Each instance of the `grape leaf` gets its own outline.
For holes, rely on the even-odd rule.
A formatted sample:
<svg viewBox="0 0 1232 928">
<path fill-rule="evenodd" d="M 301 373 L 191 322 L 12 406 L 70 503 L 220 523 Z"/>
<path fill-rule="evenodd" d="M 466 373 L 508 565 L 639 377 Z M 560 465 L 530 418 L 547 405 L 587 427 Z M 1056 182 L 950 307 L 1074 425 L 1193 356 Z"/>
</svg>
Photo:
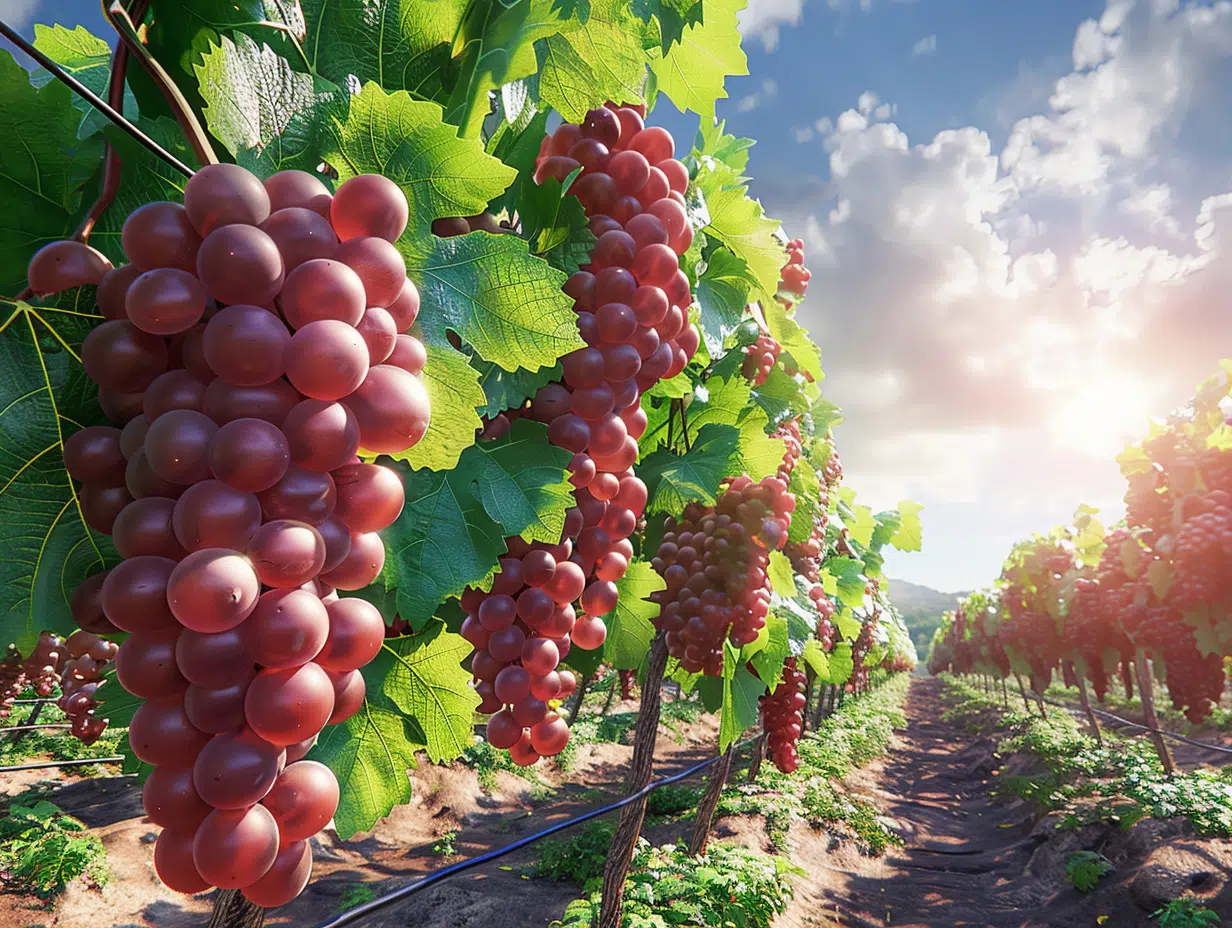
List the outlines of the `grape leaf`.
<svg viewBox="0 0 1232 928">
<path fill-rule="evenodd" d="M 755 481 L 776 473 L 782 462 L 785 451 L 784 440 L 766 434 L 767 421 L 764 413 L 755 407 L 745 410 L 741 423 L 741 437 L 737 446 L 738 472 L 746 474 Z"/>
<path fill-rule="evenodd" d="M 868 506 L 853 503 L 849 509 L 840 509 L 844 523 L 850 533 L 850 537 L 861 545 L 866 546 L 870 544 L 872 536 L 877 524 L 872 512 Z"/>
<path fill-rule="evenodd" d="M 782 351 L 794 361 L 799 370 L 806 372 L 816 381 L 824 379 L 819 350 L 803 328 L 786 312 L 786 308 L 775 300 L 763 301 L 763 312 L 771 335 L 782 346 Z"/>
<path fill-rule="evenodd" d="M 485 152 L 478 140 L 457 138 L 456 129 L 443 121 L 440 105 L 414 100 L 405 90 L 389 94 L 371 81 L 352 99 L 345 119 L 331 118 L 323 158 L 338 171 L 339 184 L 360 173 L 379 173 L 396 182 L 406 195 L 410 206 L 410 223 L 400 242 L 405 249 L 422 252 L 429 247 L 431 222 L 438 218 L 476 215 L 485 209 L 489 201 L 501 194 L 516 176 L 516 172 Z"/>
<path fill-rule="evenodd" d="M 387 551 L 387 587 L 396 588 L 399 615 L 418 630 L 446 598 L 460 595 L 467 586 L 488 587 L 502 555 L 507 551 L 504 538 L 524 533 L 540 538 L 555 529 L 557 539 L 563 526 L 565 510 L 573 505 L 565 469 L 571 455 L 546 443 L 546 426 L 526 420 L 518 420 L 508 437 L 466 448 L 455 468 L 443 471 L 414 471 L 405 475 L 406 504 L 397 521 L 384 532 Z"/>
<path fill-rule="evenodd" d="M 639 467 L 639 475 L 647 485 L 649 496 L 646 512 L 651 513 L 663 512 L 678 516 L 689 502 L 700 502 L 711 506 L 715 503 L 720 481 L 729 474 L 729 466 L 738 445 L 740 433 L 734 426 L 710 422 L 700 430 L 691 447 L 684 455 L 677 455 L 662 447 L 644 459 Z"/>
<path fill-rule="evenodd" d="M 780 551 L 770 551 L 767 575 L 774 591 L 782 596 L 789 597 L 795 594 L 795 585 L 791 562 L 787 556 Z"/>
<path fill-rule="evenodd" d="M 901 522 L 899 528 L 890 539 L 890 543 L 898 550 L 906 552 L 917 552 L 921 550 L 922 544 L 922 524 L 919 515 L 923 507 L 919 504 L 910 500 L 904 500 L 899 502 L 897 509 Z"/>
<path fill-rule="evenodd" d="M 748 197 L 745 186 L 716 191 L 707 200 L 711 221 L 704 231 L 724 244 L 737 257 L 745 262 L 749 276 L 756 283 L 751 295 L 764 298 L 768 322 L 774 305 L 783 316 L 782 307 L 771 299 L 777 291 L 780 270 L 786 261 L 786 251 L 776 235 L 780 225 L 778 221 L 766 217 L 759 202 Z M 784 340 L 770 324 L 770 334 L 786 347 Z M 797 362 L 803 369 L 813 371 L 798 357 Z"/>
<path fill-rule="evenodd" d="M 722 704 L 719 731 L 719 750 L 723 752 L 738 740 L 745 731 L 758 722 L 759 714 L 759 699 L 766 691 L 766 685 L 746 667 L 729 643 L 725 643 L 725 656 L 722 686 Z M 729 665 L 733 666 L 729 673 Z"/>
<path fill-rule="evenodd" d="M 782 367 L 775 365 L 763 384 L 753 387 L 751 395 L 753 400 L 765 413 L 771 425 L 776 426 L 785 420 L 809 412 L 811 403 L 805 391 L 804 384 L 784 371 Z"/>
<path fill-rule="evenodd" d="M 468 7 L 466 0 L 316 0 L 301 0 L 307 35 L 303 48 L 315 72 L 339 84 L 352 79 L 362 85 L 372 81 L 391 91 L 404 90 L 425 98 L 437 98 L 450 75 L 450 46 L 460 28 Z"/>
<path fill-rule="evenodd" d="M 576 273 L 583 264 L 589 263 L 589 256 L 597 240 L 589 227 L 589 222 L 580 201 L 575 197 L 565 195 L 561 182 L 553 178 L 547 178 L 542 184 L 525 183 L 516 205 L 524 236 L 530 243 L 531 253 L 548 261 L 551 265 L 567 274 Z"/>
<path fill-rule="evenodd" d="M 387 639 L 381 650 L 391 656 L 390 665 L 384 677 L 382 691 L 397 708 L 414 719 L 423 734 L 427 753 L 433 763 L 442 763 L 456 758 L 473 743 L 473 718 L 480 699 L 470 684 L 470 673 L 462 668 L 461 661 L 472 653 L 475 647 L 459 635 L 446 631 L 443 623 L 434 620 L 419 634 Z"/>
<path fill-rule="evenodd" d="M 721 351 L 725 340 L 741 324 L 747 304 L 750 290 L 756 283 L 748 273 L 746 263 L 726 248 L 717 248 L 712 253 L 695 289 L 701 312 L 701 331 L 713 356 Z"/>
<path fill-rule="evenodd" d="M 801 544 L 811 537 L 819 510 L 821 486 L 815 471 L 811 464 L 801 456 L 796 463 L 789 480 L 789 490 L 795 495 L 796 507 L 792 514 L 788 537 L 790 543 Z"/>
<path fill-rule="evenodd" d="M 589 13 L 580 28 L 560 31 L 538 40 L 535 45 L 539 74 L 540 99 L 570 122 L 580 123 L 589 109 L 602 105 L 607 100 L 629 103 L 641 102 L 646 59 L 642 38 L 643 27 L 628 12 L 628 0 L 591 0 Z"/>
<path fill-rule="evenodd" d="M 533 175 L 540 144 L 545 135 L 548 111 L 539 111 L 524 119 L 520 117 L 513 125 L 503 120 L 488 141 L 486 150 L 505 164 L 517 171 L 517 177 L 509 186 L 505 192 L 490 202 L 489 209 L 495 214 L 505 210 L 512 216 L 524 187 L 533 184 Z M 531 112 L 533 107 L 524 107 L 523 113 Z"/>
<path fill-rule="evenodd" d="M 72 234 L 84 186 L 99 165 L 102 154 L 102 141 L 95 137 L 80 140 L 77 136 L 81 115 L 73 106 L 71 90 L 57 80 L 38 88 L 31 85 L 29 75 L 7 51 L 0 51 L 0 133 L 6 142 L 0 149 L 0 200 L 4 205 L 4 218 L 0 220 L 0 293 L 18 293 L 26 288 L 26 268 L 31 257 L 41 246 Z"/>
<path fill-rule="evenodd" d="M 740 34 L 737 24 L 737 12 L 746 6 L 746 0 L 704 0 L 704 20 L 683 27 L 678 43 L 671 46 L 660 59 L 651 60 L 650 67 L 657 80 L 658 90 L 666 95 L 681 112 L 691 111 L 713 121 L 716 100 L 728 97 L 724 84 L 726 77 L 748 74 L 746 57 L 740 46 Z"/>
<path fill-rule="evenodd" d="M 833 589 L 825 584 L 826 592 L 836 596 L 846 605 L 854 609 L 863 604 L 866 582 L 862 574 L 862 563 L 849 557 L 829 557 L 823 562 L 821 570 L 823 577 L 829 576 L 837 582 Z"/>
<path fill-rule="evenodd" d="M 393 457 L 399 460 L 406 460 L 412 467 L 438 470 L 455 467 L 462 452 L 475 442 L 476 430 L 483 425 L 475 408 L 484 406 L 487 401 L 479 381 L 479 372 L 472 367 L 464 355 L 448 346 L 427 345 L 427 361 L 421 378 L 430 400 L 431 418 L 428 430 L 420 441 L 409 450 Z"/>
<path fill-rule="evenodd" d="M 854 670 L 854 664 L 850 642 L 842 641 L 835 644 L 832 650 L 827 656 L 829 683 L 840 687 L 849 680 Z"/>
<path fill-rule="evenodd" d="M 561 368 L 559 364 L 550 368 L 543 368 L 534 373 L 522 370 L 506 371 L 496 364 L 483 360 L 477 355 L 471 355 L 470 364 L 479 373 L 479 383 L 485 394 L 485 403 L 479 410 L 483 416 L 491 418 L 503 411 L 520 408 L 526 400 L 533 398 L 540 388 L 561 378 Z"/>
<path fill-rule="evenodd" d="M 34 24 L 35 46 L 94 93 L 106 100 L 110 78 L 112 49 L 104 40 L 94 35 L 80 25 L 71 30 L 59 25 L 51 26 Z M 73 105 L 82 115 L 77 135 L 83 139 L 101 130 L 110 121 L 86 100 L 74 94 L 72 98 Z M 135 121 L 138 115 L 137 104 L 131 90 L 126 85 L 121 109 L 125 117 Z M 55 79 L 43 68 L 36 68 L 31 74 L 31 83 L 39 87 Z"/>
<path fill-rule="evenodd" d="M 766 623 L 758 637 L 756 650 L 753 644 L 745 648 L 744 655 L 753 665 L 760 679 L 771 693 L 782 680 L 782 673 L 786 659 L 792 655 L 787 620 L 772 610 L 767 616 Z"/>
<path fill-rule="evenodd" d="M 816 681 L 823 684 L 831 682 L 828 656 L 817 639 L 810 639 L 805 644 L 801 657 L 804 662 L 811 668 L 816 676 Z"/>
<path fill-rule="evenodd" d="M 831 616 L 831 620 L 844 640 L 851 642 L 857 638 L 863 626 L 862 622 L 848 607 L 842 606 Z"/>
<path fill-rule="evenodd" d="M 585 345 L 577 330 L 572 299 L 560 289 L 567 277 L 546 262 L 527 253 L 527 243 L 515 235 L 495 235 L 480 231 L 445 239 L 431 237 L 431 243 L 410 243 L 405 235 L 400 241 L 410 275 L 419 285 L 425 310 L 418 319 L 429 344 L 448 345 L 447 330 L 453 330 L 485 359 L 508 371 L 523 369 L 532 372 L 555 365 L 561 356 Z"/>
<path fill-rule="evenodd" d="M 93 287 L 61 293 L 53 306 L 36 306 L 0 298 L 0 430 L 0 546 L 6 554 L 0 562 L 0 640 L 14 643 L 26 654 L 44 629 L 66 634 L 75 629 L 70 610 L 71 597 L 80 581 L 119 561 L 109 538 L 89 528 L 84 522 L 81 500 L 63 465 L 63 439 L 79 428 L 105 421 L 97 402 L 97 393 L 81 366 L 79 350 L 83 339 L 100 317 L 95 315 Z"/>
<path fill-rule="evenodd" d="M 650 647 L 655 631 L 652 621 L 658 614 L 659 606 L 649 601 L 650 594 L 666 588 L 665 582 L 647 561 L 633 558 L 624 577 L 616 582 L 619 595 L 616 608 L 605 617 L 608 631 L 603 648 L 603 659 L 617 669 L 632 670 L 640 666 Z"/>
<path fill-rule="evenodd" d="M 322 158 L 321 151 L 325 138 L 321 128 L 327 114 L 343 119 L 334 111 L 343 100 L 338 87 L 328 81 L 294 71 L 290 63 L 265 44 L 259 44 L 243 33 L 235 33 L 235 40 L 223 36 L 218 46 L 212 44 L 194 67 L 204 104 L 204 115 L 210 132 L 234 156 L 244 155 L 240 163 L 263 176 L 293 166 L 313 172 Z"/>
</svg>

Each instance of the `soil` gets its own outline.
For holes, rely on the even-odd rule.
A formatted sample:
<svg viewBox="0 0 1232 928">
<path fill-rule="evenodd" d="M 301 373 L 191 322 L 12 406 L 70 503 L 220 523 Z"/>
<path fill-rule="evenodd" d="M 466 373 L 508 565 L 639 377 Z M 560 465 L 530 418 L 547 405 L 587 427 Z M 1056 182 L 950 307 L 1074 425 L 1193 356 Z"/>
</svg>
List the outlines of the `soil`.
<svg viewBox="0 0 1232 928">
<path fill-rule="evenodd" d="M 1023 802 L 1001 803 L 992 798 L 996 769 L 1023 769 L 1025 758 L 995 759 L 991 744 L 941 720 L 940 682 L 917 677 L 907 700 L 908 729 L 899 735 L 888 757 L 848 776 L 846 786 L 874 802 L 883 811 L 883 823 L 905 841 L 881 858 L 869 857 L 851 838 L 793 822 L 789 836 L 790 857 L 808 873 L 795 881 L 795 899 L 775 928 L 1089 928 L 1152 928 L 1156 925 L 1129 889 L 1138 876 L 1136 895 L 1179 881 L 1204 890 L 1208 907 L 1232 921 L 1232 842 L 1198 842 L 1181 822 L 1144 821 L 1128 831 L 1101 825 L 1062 833 Z M 528 780 L 501 773 L 493 790 L 481 791 L 475 772 L 459 764 L 439 768 L 425 763 L 411 774 L 414 799 L 377 824 L 373 831 L 343 843 L 329 830 L 314 838 L 315 870 L 308 890 L 289 906 L 268 913 L 266 925 L 304 928 L 319 924 L 356 899 L 382 896 L 448 864 L 480 855 L 619 796 L 632 749 L 626 744 L 583 745 L 568 777 L 543 777 L 554 790 L 538 792 Z M 212 900 L 210 893 L 188 899 L 161 888 L 152 871 L 152 844 L 156 829 L 142 816 L 139 787 L 129 778 L 59 779 L 51 800 L 89 825 L 107 847 L 111 881 L 101 890 L 77 879 L 49 911 L 28 897 L 0 895 L 0 928 L 204 928 Z M 496 928 L 549 925 L 582 890 L 577 884 L 528 878 L 537 854 L 528 848 L 458 874 L 362 920 L 363 928 Z M 670 774 L 714 753 L 715 722 L 707 717 L 694 725 L 659 733 L 656 775 Z M 1068 854 L 1085 849 L 1105 853 L 1117 868 L 1091 894 L 1079 894 L 1064 878 Z M 755 815 L 718 820 L 715 839 L 770 851 L 764 822 Z M 651 841 L 679 840 L 692 822 L 648 829 Z M 1153 872 L 1190 859 L 1204 861 L 1202 874 Z M 432 851 L 435 843 L 453 831 L 456 855 L 445 859 Z M 12 793 L 31 784 L 0 783 L 0 793 Z M 635 702 L 613 708 L 635 711 Z"/>
</svg>

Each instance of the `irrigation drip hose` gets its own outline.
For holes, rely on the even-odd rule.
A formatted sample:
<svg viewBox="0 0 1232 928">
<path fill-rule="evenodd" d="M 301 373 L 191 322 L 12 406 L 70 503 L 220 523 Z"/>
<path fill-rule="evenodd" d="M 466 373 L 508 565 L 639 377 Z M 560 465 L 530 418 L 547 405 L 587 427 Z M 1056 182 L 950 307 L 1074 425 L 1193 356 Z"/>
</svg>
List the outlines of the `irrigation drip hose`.
<svg viewBox="0 0 1232 928">
<path fill-rule="evenodd" d="M 149 151 L 186 176 L 191 177 L 194 171 L 148 136 L 106 102 L 23 37 L 6 22 L 0 19 L 0 34 L 37 62 L 54 77 L 66 85 Z"/>
<path fill-rule="evenodd" d="M 0 767 L 0 774 L 20 771 L 101 764 L 121 763 L 126 759 L 122 756 L 110 756 L 110 757 L 78 759 L 76 760 L 36 763 L 12 766 Z"/>
<path fill-rule="evenodd" d="M 1195 740 L 1170 731 L 1144 725 L 1092 706 L 1091 711 L 1095 714 L 1113 721 L 1119 724 L 1146 732 L 1154 733 L 1200 748 L 1226 754 L 1232 754 L 1232 746 L 1218 745 Z M 1040 696 L 1032 691 L 1033 695 L 1050 705 L 1069 711 L 1080 711 L 1077 707 Z"/>
<path fill-rule="evenodd" d="M 16 732 L 46 729 L 64 729 L 71 728 L 71 723 L 38 723 L 40 724 L 21 725 L 0 727 L 0 734 L 11 732 Z"/>
<path fill-rule="evenodd" d="M 653 781 L 640 791 L 604 806 L 522 838 L 503 847 L 435 871 L 410 884 L 320 924 L 315 928 L 338 928 L 355 924 L 363 918 L 453 875 L 497 859 L 559 832 L 622 808 L 649 795 L 653 791 L 691 777 L 721 760 L 721 754 L 693 765 L 677 774 Z M 737 751 L 752 743 L 755 739 L 749 739 L 736 745 Z"/>
<path fill-rule="evenodd" d="M 31 704 L 40 703 L 57 702 L 60 697 L 52 696 L 47 697 L 29 698 L 21 698 L 12 700 L 12 704 Z"/>
</svg>

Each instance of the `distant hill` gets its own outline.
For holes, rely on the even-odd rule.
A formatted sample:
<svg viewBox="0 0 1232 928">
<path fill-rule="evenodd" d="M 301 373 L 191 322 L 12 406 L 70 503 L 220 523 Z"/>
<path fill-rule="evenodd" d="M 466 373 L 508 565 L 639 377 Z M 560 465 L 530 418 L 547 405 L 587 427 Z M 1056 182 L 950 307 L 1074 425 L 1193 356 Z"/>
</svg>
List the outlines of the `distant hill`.
<svg viewBox="0 0 1232 928">
<path fill-rule="evenodd" d="M 968 592 L 944 593 L 926 586 L 904 581 L 889 579 L 888 590 L 891 601 L 900 612 L 917 648 L 921 661 L 925 660 L 934 631 L 938 626 L 943 612 L 954 609 L 960 599 L 966 596 Z"/>
</svg>

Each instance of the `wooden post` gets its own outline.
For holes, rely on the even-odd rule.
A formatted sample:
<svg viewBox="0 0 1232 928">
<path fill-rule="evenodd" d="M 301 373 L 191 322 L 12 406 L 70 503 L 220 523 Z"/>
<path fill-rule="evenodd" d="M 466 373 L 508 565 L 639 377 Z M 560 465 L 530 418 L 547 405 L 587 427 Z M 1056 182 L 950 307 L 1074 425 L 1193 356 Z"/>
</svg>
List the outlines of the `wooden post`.
<svg viewBox="0 0 1232 928">
<path fill-rule="evenodd" d="M 817 689 L 816 682 L 816 675 L 811 667 L 805 664 L 806 684 L 806 703 L 802 719 L 803 731 L 807 731 L 810 727 L 810 723 L 812 721 L 812 713 L 813 699 L 816 694 Z"/>
<path fill-rule="evenodd" d="M 38 702 L 34 707 L 30 715 L 23 724 L 31 726 L 36 724 L 41 714 L 45 702 Z M 10 737 L 12 746 L 15 747 L 23 740 L 28 731 L 33 729 L 24 729 L 24 730 L 13 732 Z"/>
<path fill-rule="evenodd" d="M 617 679 L 613 680 L 612 685 L 608 692 L 606 700 L 601 711 L 602 715 L 606 716 L 610 709 L 613 702 L 616 690 L 619 685 L 618 671 L 612 671 L 617 674 Z"/>
<path fill-rule="evenodd" d="M 1026 710 L 1030 714 L 1031 707 L 1024 684 L 1020 675 L 1016 671 L 1014 675 Z"/>
<path fill-rule="evenodd" d="M 1001 687 L 1003 708 L 1008 711 L 1008 703 L 1009 705 L 1007 685 L 1004 675 L 1001 679 Z"/>
<path fill-rule="evenodd" d="M 248 901 L 238 890 L 223 890 L 215 897 L 212 915 L 207 928 L 263 928 L 265 910 Z"/>
<path fill-rule="evenodd" d="M 688 848 L 689 855 L 694 857 L 704 854 L 708 843 L 715 814 L 730 771 L 734 746 L 734 742 L 722 754 L 719 761 L 712 767 L 705 791 L 700 802 L 694 828 Z"/>
<path fill-rule="evenodd" d="M 643 789 L 649 784 L 653 770 L 654 750 L 661 710 L 662 683 L 668 655 L 664 631 L 658 631 L 654 639 L 649 655 L 646 676 L 642 691 L 632 759 L 627 784 L 627 794 L 633 794 Z M 621 928 L 624 884 L 630 867 L 645 811 L 647 801 L 643 798 L 621 809 L 603 875 L 602 898 L 599 928 Z"/>
<path fill-rule="evenodd" d="M 1151 672 L 1145 652 L 1142 648 L 1137 648 L 1135 659 L 1135 667 L 1139 691 L 1142 703 L 1145 724 L 1151 731 L 1152 740 L 1166 775 L 1170 777 L 1176 774 L 1174 763 L 1162 734 L 1160 734 L 1158 722 L 1153 702 L 1153 691 Z"/>
<path fill-rule="evenodd" d="M 577 689 L 574 701 L 571 705 L 566 723 L 572 728 L 582 705 L 589 685 L 593 677 L 593 673 L 587 673 L 583 678 Z"/>
<path fill-rule="evenodd" d="M 1095 715 L 1092 710 L 1089 700 L 1084 676 L 1078 673 L 1076 668 L 1071 665 L 1076 680 L 1079 694 L 1080 703 L 1087 717 L 1091 730 L 1092 736 L 1101 747 L 1103 746 L 1102 734 Z"/>
<path fill-rule="evenodd" d="M 764 732 L 754 743 L 747 778 L 749 783 L 754 783 L 757 778 L 764 758 L 767 742 L 768 734 Z"/>
</svg>

